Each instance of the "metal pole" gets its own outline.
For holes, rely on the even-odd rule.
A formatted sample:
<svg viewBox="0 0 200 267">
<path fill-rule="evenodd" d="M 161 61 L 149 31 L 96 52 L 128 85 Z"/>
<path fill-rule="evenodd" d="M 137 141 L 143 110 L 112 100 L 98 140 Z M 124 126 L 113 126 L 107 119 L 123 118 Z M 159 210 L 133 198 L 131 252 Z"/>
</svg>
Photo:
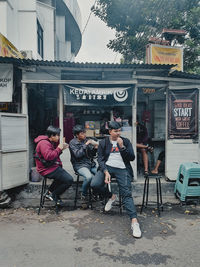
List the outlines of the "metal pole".
<svg viewBox="0 0 200 267">
<path fill-rule="evenodd" d="M 61 130 L 60 137 L 60 143 L 63 143 L 63 137 L 64 133 L 63 128 L 63 107 L 64 109 L 63 100 L 63 88 L 61 84 L 59 86 L 59 126 Z"/>
<path fill-rule="evenodd" d="M 28 96 L 27 87 L 25 83 L 23 83 L 22 86 L 22 114 L 28 115 Z"/>
</svg>

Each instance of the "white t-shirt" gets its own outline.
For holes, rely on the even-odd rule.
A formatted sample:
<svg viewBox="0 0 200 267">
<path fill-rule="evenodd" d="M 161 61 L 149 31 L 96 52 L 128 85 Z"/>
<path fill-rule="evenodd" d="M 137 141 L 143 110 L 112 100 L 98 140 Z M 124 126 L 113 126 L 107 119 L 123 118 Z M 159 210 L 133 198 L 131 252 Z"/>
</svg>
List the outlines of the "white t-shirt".
<svg viewBox="0 0 200 267">
<path fill-rule="evenodd" d="M 126 167 L 121 156 L 119 149 L 117 145 L 117 141 L 111 141 L 112 145 L 112 147 L 108 160 L 107 159 L 106 165 L 117 168 L 123 169 L 127 168 Z"/>
</svg>

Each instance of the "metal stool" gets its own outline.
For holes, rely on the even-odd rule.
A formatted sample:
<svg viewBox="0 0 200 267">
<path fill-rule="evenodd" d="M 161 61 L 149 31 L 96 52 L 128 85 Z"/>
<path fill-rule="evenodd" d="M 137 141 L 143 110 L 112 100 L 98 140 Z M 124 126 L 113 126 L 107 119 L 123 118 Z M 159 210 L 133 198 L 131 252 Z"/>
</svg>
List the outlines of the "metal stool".
<svg viewBox="0 0 200 267">
<path fill-rule="evenodd" d="M 119 200 L 119 204 L 118 204 L 120 212 L 120 215 L 122 215 L 122 207 L 123 209 L 122 202 L 122 197 L 120 193 L 119 186 L 118 188 Z M 111 177 L 111 183 L 117 183 L 117 181 L 115 177 Z M 107 196 L 106 198 L 105 196 L 105 206 L 108 200 Z M 108 189 L 109 189 L 108 183 L 107 185 Z M 111 192 L 110 189 L 109 191 Z"/>
<path fill-rule="evenodd" d="M 82 181 L 80 181 L 80 177 L 81 175 L 79 173 L 75 172 L 75 174 L 77 177 L 77 179 L 75 183 L 76 183 L 75 197 L 74 202 L 74 209 L 78 208 L 77 207 L 78 192 L 78 188 L 81 183 L 82 185 Z M 91 209 L 93 209 L 92 199 L 91 188 L 89 185 L 89 204 Z"/>
<path fill-rule="evenodd" d="M 157 175 L 149 175 L 145 177 L 144 189 L 143 194 L 143 200 L 140 213 L 142 213 L 144 207 L 147 207 L 148 203 L 149 189 L 149 180 L 150 178 L 154 178 L 156 181 L 157 200 L 157 207 L 159 217 L 160 215 L 160 207 L 163 212 L 162 194 L 160 178 L 163 176 Z M 146 206 L 145 204 L 146 201 Z"/>
<path fill-rule="evenodd" d="M 45 207 L 44 206 L 45 200 L 45 195 L 48 187 L 47 184 L 47 179 L 48 179 L 47 177 L 43 177 L 42 186 L 41 194 L 40 199 L 40 205 L 38 211 L 38 216 L 40 213 L 41 208 Z M 56 210 L 56 214 L 58 214 L 58 207 L 57 203 L 55 204 Z"/>
</svg>

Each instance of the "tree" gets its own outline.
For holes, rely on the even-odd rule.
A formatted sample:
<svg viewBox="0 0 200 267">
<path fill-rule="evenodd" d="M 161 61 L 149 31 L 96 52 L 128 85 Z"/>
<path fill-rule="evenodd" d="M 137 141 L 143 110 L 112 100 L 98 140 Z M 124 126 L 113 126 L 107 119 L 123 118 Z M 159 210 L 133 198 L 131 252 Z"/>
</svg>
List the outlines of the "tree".
<svg viewBox="0 0 200 267">
<path fill-rule="evenodd" d="M 200 0 L 97 0 L 92 8 L 93 13 L 106 23 L 108 27 L 116 30 L 116 37 L 114 40 L 110 40 L 107 46 L 111 49 L 122 54 L 125 62 L 128 63 L 134 60 L 142 60 L 144 63 L 145 53 L 145 48 L 148 42 L 149 37 L 159 37 L 163 28 L 176 29 L 182 29 L 188 32 L 186 36 L 177 37 L 177 42 L 184 46 L 184 70 L 189 71 L 200 71 Z"/>
</svg>

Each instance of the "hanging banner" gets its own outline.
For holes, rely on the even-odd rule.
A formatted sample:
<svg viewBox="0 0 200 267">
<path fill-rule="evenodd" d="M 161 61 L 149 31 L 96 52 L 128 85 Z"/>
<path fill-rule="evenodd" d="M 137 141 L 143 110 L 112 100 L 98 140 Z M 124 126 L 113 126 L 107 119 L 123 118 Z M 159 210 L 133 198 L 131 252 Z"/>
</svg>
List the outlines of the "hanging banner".
<svg viewBox="0 0 200 267">
<path fill-rule="evenodd" d="M 19 58 L 23 59 L 23 56 L 22 55 L 10 41 L 4 36 L 0 33 L 0 56 L 3 57 L 10 57 Z"/>
<path fill-rule="evenodd" d="M 90 86 L 80 86 L 76 85 L 78 86 L 65 86 L 64 95 L 64 104 L 66 105 L 81 106 L 79 105 L 92 106 L 123 106 L 132 105 L 133 98 L 134 86 L 120 87 L 107 86 L 102 87 Z"/>
<path fill-rule="evenodd" d="M 174 69 L 175 69 L 179 71 L 183 71 L 183 48 L 181 47 L 174 47 L 159 45 L 155 44 L 151 44 L 150 46 L 149 44 L 148 50 L 149 50 L 147 54 L 147 61 L 149 61 L 149 60 L 151 61 L 146 63 L 157 64 L 167 64 L 176 65 L 178 66 L 171 68 Z"/>
<path fill-rule="evenodd" d="M 0 102 L 12 102 L 13 86 L 13 65 L 7 64 L 0 64 Z"/>
<path fill-rule="evenodd" d="M 178 91 L 180 90 L 169 91 L 168 116 L 168 138 L 171 139 L 194 139 L 198 137 L 198 92 L 197 88 L 192 90 L 188 90 Z"/>
</svg>

